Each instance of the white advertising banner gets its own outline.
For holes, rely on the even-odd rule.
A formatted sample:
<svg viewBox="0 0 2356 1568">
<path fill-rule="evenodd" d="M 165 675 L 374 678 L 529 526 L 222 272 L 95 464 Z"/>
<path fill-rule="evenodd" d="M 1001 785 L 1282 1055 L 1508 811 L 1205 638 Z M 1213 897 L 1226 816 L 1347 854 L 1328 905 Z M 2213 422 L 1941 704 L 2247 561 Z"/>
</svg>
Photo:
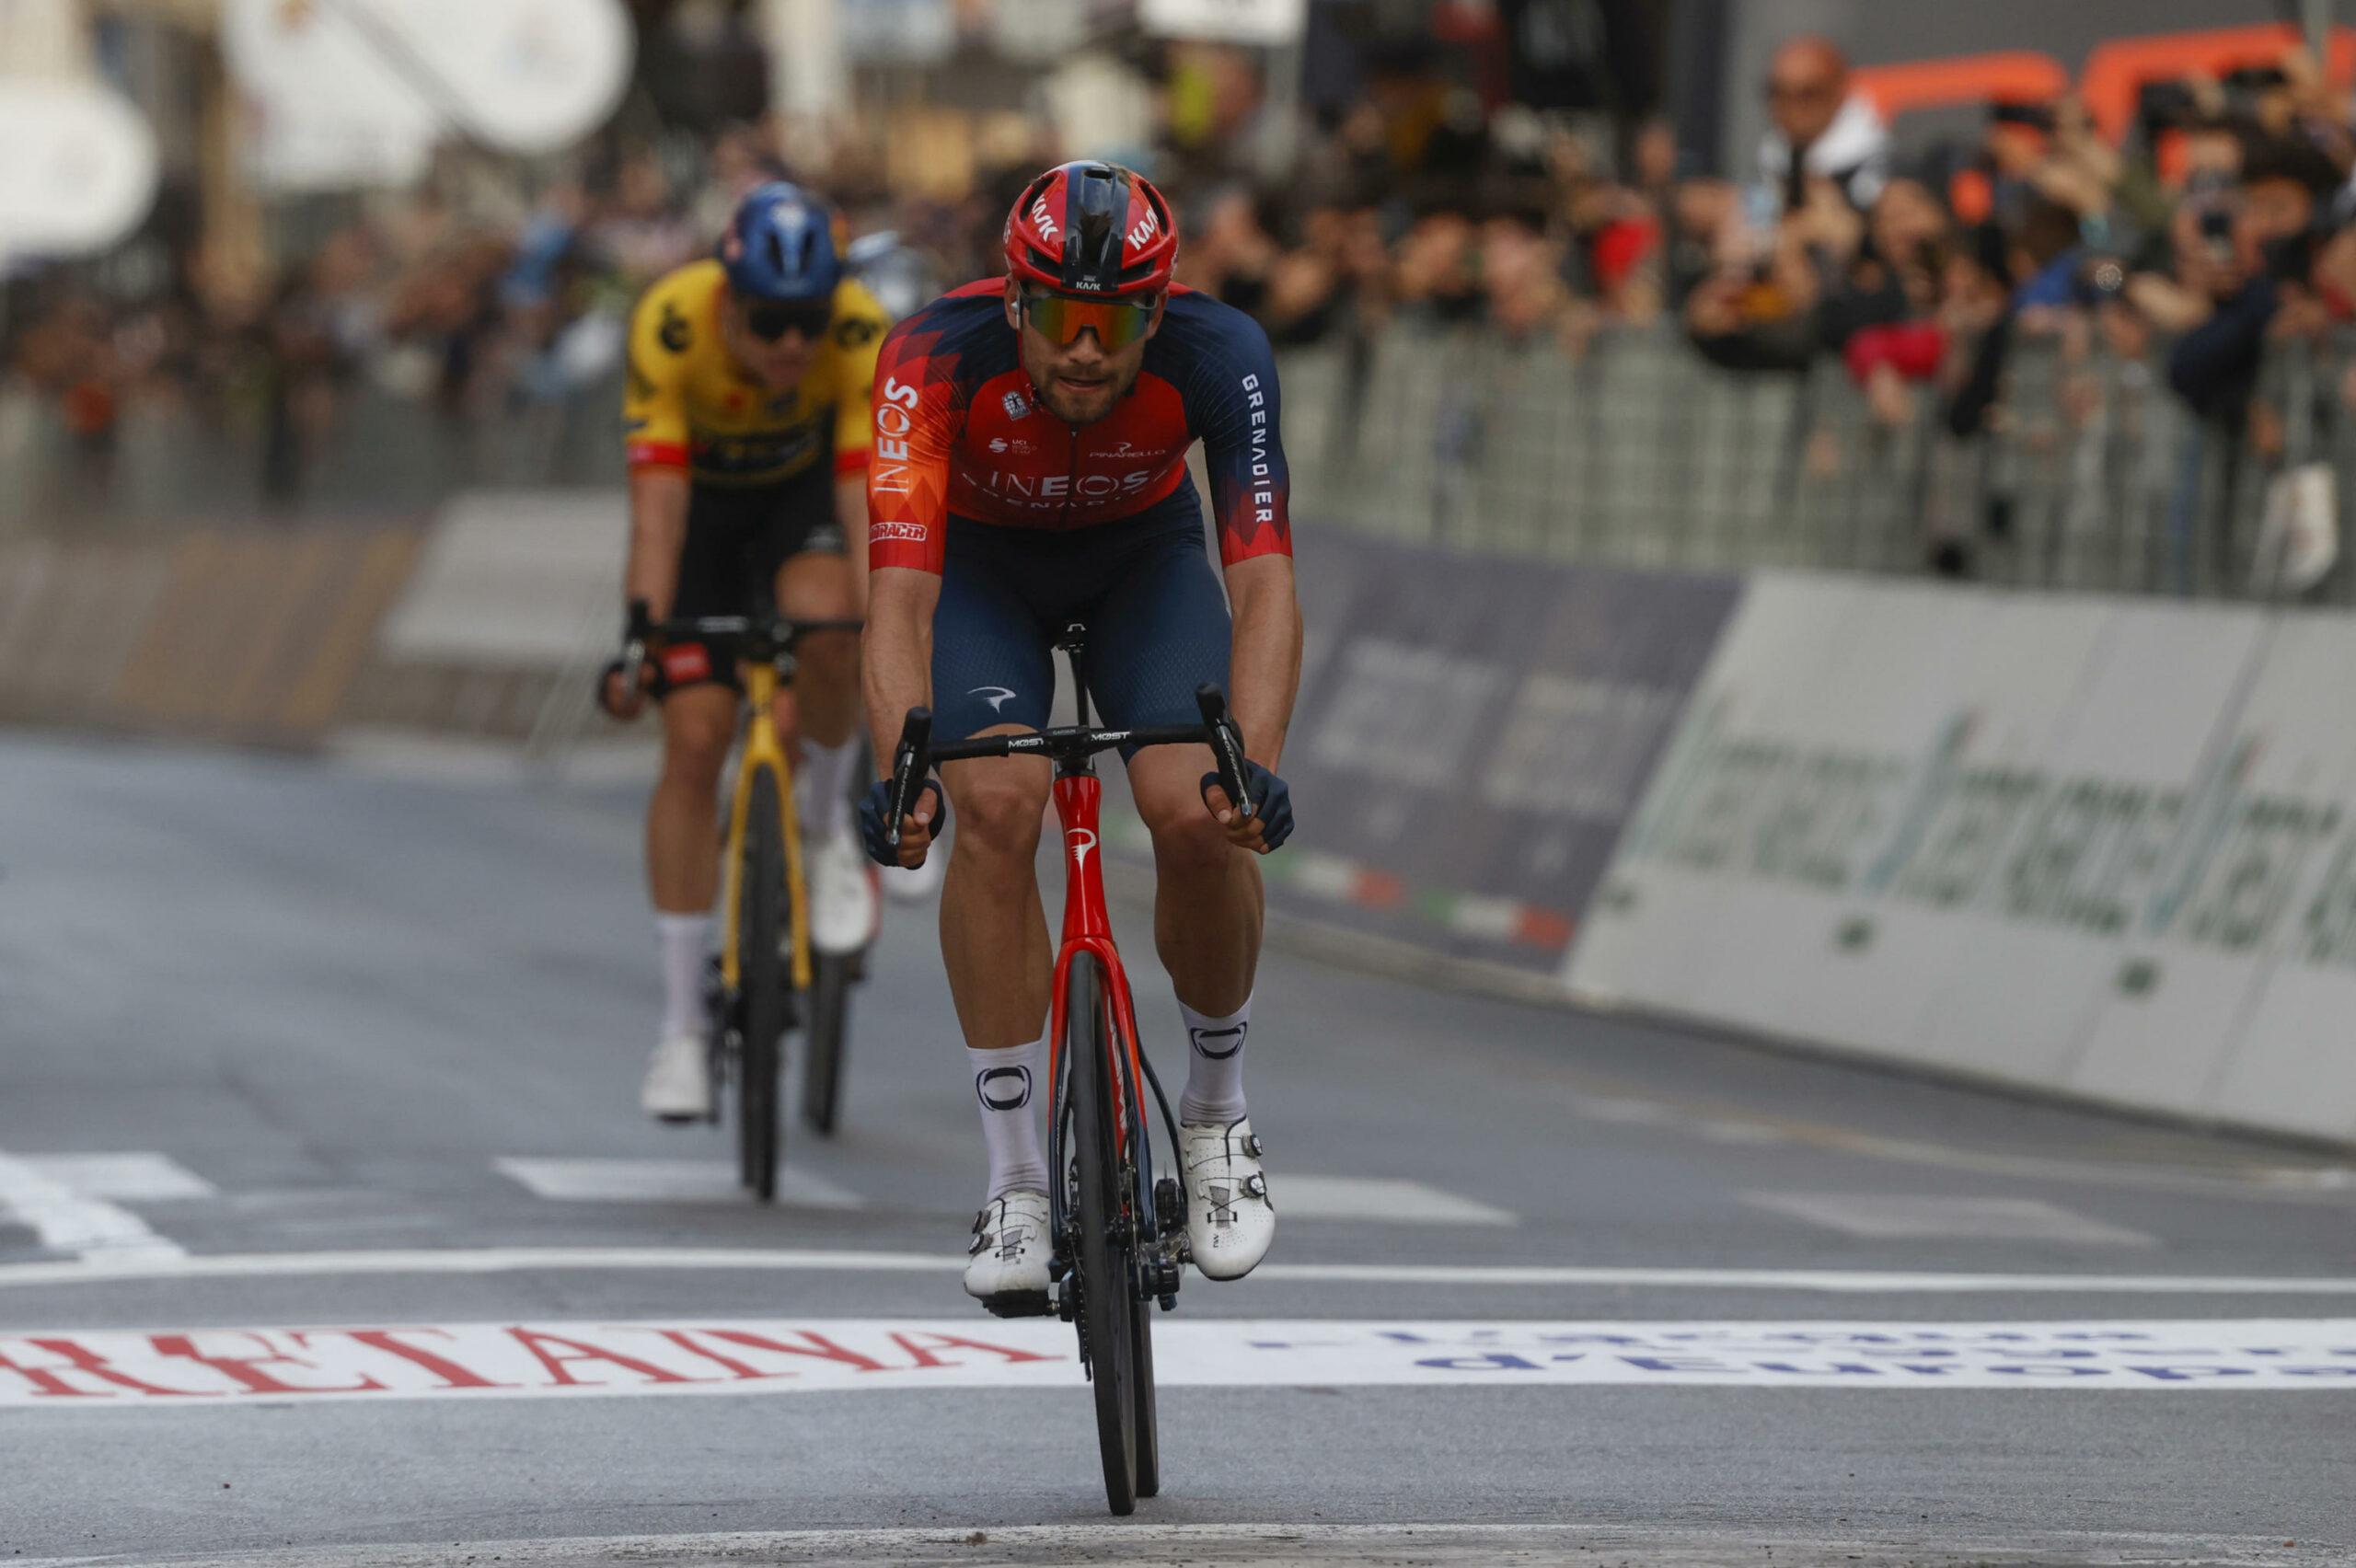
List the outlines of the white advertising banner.
<svg viewBox="0 0 2356 1568">
<path fill-rule="evenodd" d="M 2339 1136 L 2356 1136 L 2356 623 L 2085 598 L 2022 595 L 1772 574 L 1754 580 L 1617 855 L 1568 964 L 1573 991 L 1928 1066 L 2146 1108 Z"/>
<path fill-rule="evenodd" d="M 14 257 L 60 258 L 98 254 L 134 232 L 151 209 L 159 179 L 157 150 L 152 130 L 133 106 L 108 88 L 92 82 L 0 75 L 0 264 Z"/>
<path fill-rule="evenodd" d="M 504 151 L 535 156 L 560 150 L 602 124 L 627 86 L 635 49 L 629 17 L 614 0 L 228 0 L 223 14 L 223 48 L 235 80 L 253 108 L 254 162 L 260 179 L 286 189 L 407 183 L 421 176 L 434 142 L 461 134 Z"/>
<path fill-rule="evenodd" d="M 1268 46 L 1281 46 L 1298 41 L 1305 31 L 1308 0 L 1143 0 L 1138 16 L 1145 30 L 1155 35 Z"/>
</svg>

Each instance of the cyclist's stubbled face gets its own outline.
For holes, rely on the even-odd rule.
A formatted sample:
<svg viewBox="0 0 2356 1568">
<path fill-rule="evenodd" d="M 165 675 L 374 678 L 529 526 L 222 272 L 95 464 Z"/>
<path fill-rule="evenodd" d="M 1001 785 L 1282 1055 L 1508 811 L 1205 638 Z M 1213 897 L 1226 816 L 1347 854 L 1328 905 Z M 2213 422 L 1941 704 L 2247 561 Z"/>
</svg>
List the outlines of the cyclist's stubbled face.
<svg viewBox="0 0 2356 1568">
<path fill-rule="evenodd" d="M 730 356 L 748 376 L 771 393 L 781 393 L 794 387 L 808 370 L 816 354 L 817 338 L 798 328 L 789 328 L 774 339 L 765 339 L 752 330 L 750 306 L 731 296 L 722 313 L 725 346 Z"/>
<path fill-rule="evenodd" d="M 1018 331 L 1020 361 L 1048 411 L 1069 424 L 1085 425 L 1105 419 L 1134 385 L 1140 372 L 1147 343 L 1159 328 L 1162 312 L 1157 305 L 1151 323 L 1140 337 L 1117 351 L 1107 352 L 1094 329 L 1082 329 L 1071 341 L 1059 344 L 1023 317 L 1016 284 L 1010 278 L 1006 300 L 1007 317 Z"/>
</svg>

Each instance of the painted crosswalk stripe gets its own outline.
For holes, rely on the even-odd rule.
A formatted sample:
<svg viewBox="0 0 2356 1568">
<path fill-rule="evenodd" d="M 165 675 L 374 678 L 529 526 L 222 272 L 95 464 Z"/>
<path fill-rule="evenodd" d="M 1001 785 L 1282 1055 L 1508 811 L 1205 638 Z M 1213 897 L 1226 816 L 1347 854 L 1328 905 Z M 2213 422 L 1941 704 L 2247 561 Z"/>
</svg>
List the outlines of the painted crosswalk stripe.
<svg viewBox="0 0 2356 1568">
<path fill-rule="evenodd" d="M 742 1203 L 748 1198 L 731 1162 L 660 1159 L 551 1159 L 503 1158 L 493 1160 L 494 1168 L 538 1196 L 558 1201 L 624 1203 Z M 861 1206 L 860 1196 L 809 1171 L 787 1166 L 779 1170 L 776 1196 L 780 1205 L 846 1210 Z"/>
<path fill-rule="evenodd" d="M 1507 1210 L 1412 1180 L 1307 1175 L 1283 1173 L 1273 1180 L 1270 1193 L 1283 1219 L 1351 1220 L 1381 1223 L 1512 1226 L 1518 1217 Z"/>
<path fill-rule="evenodd" d="M 1156 1380 L 1168 1387 L 1723 1387 L 1842 1389 L 2356 1392 L 2356 1320 L 2054 1320 L 2050 1322 L 1180 1320 L 1156 1324 Z M 997 1322 L 954 1320 L 837 1319 L 501 1320 L 425 1325 L 404 1321 L 324 1327 L 0 1332 L 0 1409 L 192 1408 L 263 1401 L 467 1399 L 1077 1387 L 1083 1379 L 1072 1330 L 1051 1318 Z"/>
<path fill-rule="evenodd" d="M 2159 1245 L 2150 1235 L 2096 1220 L 2054 1205 L 2031 1199 L 1846 1193 L 1745 1193 L 1745 1204 L 1856 1237 L 1878 1239 L 1998 1239 L 2149 1248 Z"/>
<path fill-rule="evenodd" d="M 538 1196 L 555 1201 L 627 1203 L 741 1203 L 746 1200 L 733 1163 L 656 1159 L 555 1159 L 505 1158 L 493 1160 L 494 1169 Z M 1286 1173 L 1276 1190 L 1276 1200 L 1287 1220 L 1512 1226 L 1518 1216 L 1504 1209 L 1413 1180 Z M 788 1166 L 780 1171 L 777 1201 L 791 1207 L 852 1208 L 862 1205 L 860 1196 L 814 1173 Z"/>
<path fill-rule="evenodd" d="M 28 1154 L 18 1156 L 26 1164 L 84 1197 L 121 1201 L 156 1202 L 211 1198 L 219 1195 L 215 1187 L 165 1154 L 142 1152 Z"/>
<path fill-rule="evenodd" d="M 141 1216 L 104 1198 L 86 1193 L 29 1159 L 0 1152 L 0 1212 L 31 1228 L 41 1246 L 91 1259 L 103 1258 L 134 1262 L 176 1259 L 184 1250 L 152 1230 Z"/>
</svg>

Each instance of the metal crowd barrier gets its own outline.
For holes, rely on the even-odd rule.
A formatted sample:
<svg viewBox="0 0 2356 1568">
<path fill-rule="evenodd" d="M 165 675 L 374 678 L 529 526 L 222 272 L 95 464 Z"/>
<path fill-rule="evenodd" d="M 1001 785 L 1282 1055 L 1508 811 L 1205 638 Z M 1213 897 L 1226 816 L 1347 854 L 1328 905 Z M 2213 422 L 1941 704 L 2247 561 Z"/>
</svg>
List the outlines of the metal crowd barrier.
<svg viewBox="0 0 2356 1568">
<path fill-rule="evenodd" d="M 1281 357 L 1285 427 L 1298 513 L 1390 538 L 1573 561 L 1702 571 L 1782 567 L 1923 573 L 1944 550 L 1981 580 L 2015 586 L 2231 598 L 2269 596 L 2259 531 L 2269 482 L 2289 467 L 2320 461 L 2336 469 L 2340 535 L 2356 555 L 2356 409 L 2348 405 L 2356 335 L 2275 348 L 2261 375 L 2260 398 L 2283 412 L 2283 449 L 2269 455 L 2192 417 L 2165 384 L 2164 365 L 2024 337 L 2011 352 L 1995 419 L 1965 437 L 1947 431 L 1939 396 L 1919 388 L 1911 421 L 1894 429 L 1876 422 L 1842 364 L 1827 358 L 1805 374 L 1733 373 L 1706 364 L 1673 329 L 1606 331 L 1574 357 L 1547 337 L 1516 344 L 1484 328 L 1400 323 L 1380 336 L 1291 349 Z M 291 452 L 256 415 L 182 404 L 134 408 L 105 449 L 79 446 L 23 395 L 0 401 L 0 530 L 121 531 L 178 523 L 425 514 L 459 489 L 619 485 L 618 388 L 598 384 L 566 398 L 452 414 L 365 385 L 346 394 L 326 432 Z M 2356 604 L 2356 569 L 2345 558 L 2304 599 Z"/>
<path fill-rule="evenodd" d="M 1518 345 L 1484 331 L 1400 325 L 1374 340 L 1296 349 L 1284 359 L 1285 422 L 1298 510 L 1388 537 L 1595 563 L 1703 571 L 1782 567 L 1922 573 L 1945 555 L 1981 580 L 2015 586 L 2234 598 L 2269 596 L 2273 575 L 2258 556 L 2268 482 L 2290 467 L 2322 461 L 2337 470 L 2340 537 L 2356 552 L 2356 410 L 2347 401 L 2356 334 L 2270 351 L 2258 395 L 2282 414 L 2283 449 L 2270 456 L 2192 415 L 2165 383 L 2165 360 L 2133 361 L 2029 337 L 2013 345 L 1994 417 L 1967 436 L 1949 432 L 1939 395 L 1917 388 L 1911 420 L 1894 429 L 1877 422 L 1842 365 L 1827 358 L 1805 374 L 1733 373 L 1707 364 L 1672 330 L 1605 332 L 1576 359 L 1546 339 Z M 2304 597 L 2339 604 L 2356 602 L 2356 573 L 2345 559 Z"/>
</svg>

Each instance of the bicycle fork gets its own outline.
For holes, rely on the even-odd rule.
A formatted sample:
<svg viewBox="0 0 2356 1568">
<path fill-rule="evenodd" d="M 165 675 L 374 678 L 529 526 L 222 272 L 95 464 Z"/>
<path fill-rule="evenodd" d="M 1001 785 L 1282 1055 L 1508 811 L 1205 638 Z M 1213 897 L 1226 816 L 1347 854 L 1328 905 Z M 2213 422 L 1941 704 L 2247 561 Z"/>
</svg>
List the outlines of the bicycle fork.
<svg viewBox="0 0 2356 1568">
<path fill-rule="evenodd" d="M 1076 1251 L 1078 1217 L 1067 1205 L 1061 1175 L 1066 1168 L 1065 1131 L 1068 1064 L 1062 1060 L 1070 964 L 1077 954 L 1091 954 L 1104 971 L 1104 1003 L 1110 1022 L 1105 1082 L 1119 1101 L 1114 1127 L 1115 1159 L 1132 1176 L 1115 1241 L 1132 1262 L 1131 1292 L 1138 1300 L 1157 1299 L 1165 1310 L 1173 1309 L 1186 1256 L 1184 1191 L 1175 1176 L 1155 1177 L 1142 1089 L 1150 1084 L 1173 1150 L 1182 1147 L 1166 1096 L 1141 1050 L 1130 986 L 1114 941 L 1101 873 L 1101 781 L 1085 760 L 1059 767 L 1052 789 L 1068 863 L 1064 929 L 1051 991 L 1049 1082 L 1055 1087 L 1049 1122 L 1051 1233 L 1057 1240 L 1050 1262 L 1050 1281 L 1057 1286 L 1057 1315 L 1074 1320 L 1076 1298 L 1068 1283 Z"/>
</svg>

